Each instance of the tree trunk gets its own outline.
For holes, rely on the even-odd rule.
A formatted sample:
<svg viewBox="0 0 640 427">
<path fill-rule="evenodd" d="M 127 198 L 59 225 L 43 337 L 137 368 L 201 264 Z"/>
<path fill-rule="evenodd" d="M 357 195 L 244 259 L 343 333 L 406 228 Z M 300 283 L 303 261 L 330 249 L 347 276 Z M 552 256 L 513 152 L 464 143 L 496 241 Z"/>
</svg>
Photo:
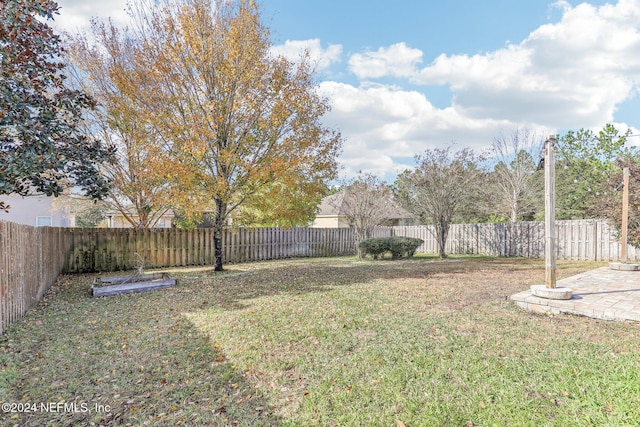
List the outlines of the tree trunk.
<svg viewBox="0 0 640 427">
<path fill-rule="evenodd" d="M 356 237 L 356 245 L 357 255 L 359 259 L 364 259 L 365 255 L 361 250 L 360 247 L 360 243 L 365 240 L 369 238 L 371 233 L 366 229 L 364 228 L 357 228 L 355 229 Z"/>
<path fill-rule="evenodd" d="M 514 189 L 512 196 L 511 211 L 511 217 L 510 219 L 512 223 L 513 223 L 517 222 L 518 218 L 518 204 L 519 206 L 518 199 L 518 195 Z"/>
<path fill-rule="evenodd" d="M 442 260 L 447 257 L 446 250 L 446 243 L 448 232 L 449 225 L 445 219 L 441 217 L 439 222 L 437 225 L 437 230 L 439 250 L 439 256 Z"/>
<path fill-rule="evenodd" d="M 214 225 L 214 242 L 215 260 L 214 271 L 223 271 L 223 252 L 222 239 L 227 206 L 222 200 L 215 198 L 216 208 L 216 215 Z"/>
</svg>

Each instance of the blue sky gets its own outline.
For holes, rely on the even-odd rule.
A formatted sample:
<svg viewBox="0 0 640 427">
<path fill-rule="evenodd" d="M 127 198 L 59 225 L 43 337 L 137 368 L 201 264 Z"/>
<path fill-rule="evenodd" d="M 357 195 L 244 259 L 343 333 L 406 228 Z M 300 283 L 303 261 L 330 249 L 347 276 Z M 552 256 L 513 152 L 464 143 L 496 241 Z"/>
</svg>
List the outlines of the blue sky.
<svg viewBox="0 0 640 427">
<path fill-rule="evenodd" d="M 508 40 L 520 40 L 527 36 L 532 29 L 559 15 L 557 7 L 551 7 L 549 0 L 530 0 L 526 1 L 498 0 L 471 1 L 467 0 L 431 1 L 399 0 L 392 3 L 387 1 L 369 1 L 365 2 L 326 0 L 315 1 L 263 0 L 262 7 L 264 20 L 273 30 L 275 42 L 319 38 L 326 44 L 342 44 L 347 52 L 370 50 L 400 42 L 405 42 L 422 50 L 427 57 L 435 57 L 441 53 L 470 53 L 485 52 L 503 47 Z"/>
<path fill-rule="evenodd" d="M 599 129 L 610 121 L 622 130 L 640 128 L 640 101 L 636 95 L 640 82 L 640 0 L 601 1 L 485 0 L 409 1 L 261 0 L 263 22 L 270 27 L 275 51 L 295 59 L 302 49 L 308 49 L 317 62 L 317 79 L 321 93 L 329 99 L 333 109 L 325 118 L 326 124 L 340 130 L 345 140 L 344 151 L 341 157 L 343 177 L 351 177 L 359 170 L 375 173 L 391 181 L 400 170 L 413 166 L 413 156 L 429 148 L 449 146 L 486 149 L 496 137 L 522 127 L 534 130 L 542 141 L 546 135 L 584 128 Z M 86 25 L 91 16 L 112 17 L 117 22 L 125 23 L 124 0 L 107 1 L 89 5 L 85 0 L 60 0 L 61 12 L 56 25 L 71 31 Z"/>
</svg>

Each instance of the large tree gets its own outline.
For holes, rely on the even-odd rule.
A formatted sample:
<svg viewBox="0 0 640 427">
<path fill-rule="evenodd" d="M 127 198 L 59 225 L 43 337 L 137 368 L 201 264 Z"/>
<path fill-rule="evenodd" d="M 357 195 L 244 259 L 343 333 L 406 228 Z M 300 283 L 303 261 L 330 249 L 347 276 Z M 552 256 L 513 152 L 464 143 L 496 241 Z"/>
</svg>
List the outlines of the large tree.
<svg viewBox="0 0 640 427">
<path fill-rule="evenodd" d="M 557 151 L 556 203 L 557 210 L 556 214 L 558 219 L 578 219 L 585 218 L 590 216 L 589 208 L 602 196 L 610 195 L 611 190 L 608 185 L 611 175 L 620 170 L 616 165 L 616 158 L 627 158 L 633 154 L 634 149 L 627 145 L 627 137 L 630 132 L 620 133 L 612 124 L 607 124 L 602 130 L 597 133 L 587 129 L 582 129 L 577 132 L 570 131 L 558 140 Z"/>
<path fill-rule="evenodd" d="M 396 182 L 396 197 L 400 205 L 422 222 L 434 225 L 434 233 L 439 249 L 439 256 L 444 259 L 447 255 L 445 247 L 450 225 L 457 214 L 472 202 L 478 193 L 478 189 L 485 181 L 485 173 L 479 166 L 483 158 L 470 149 L 463 149 L 453 152 L 450 146 L 445 149 L 432 149 L 416 156 L 417 167 L 413 170 L 409 170 L 400 174 Z"/>
<path fill-rule="evenodd" d="M 147 115 L 142 105 L 130 97 L 136 94 L 138 88 L 149 88 L 145 75 L 136 72 L 135 55 L 142 48 L 141 41 L 127 29 L 120 30 L 111 23 L 106 24 L 93 20 L 90 36 L 78 35 L 70 38 L 68 52 L 74 66 L 74 82 L 94 98 L 98 104 L 85 121 L 87 128 L 97 137 L 117 147 L 115 161 L 102 167 L 100 172 L 111 181 L 107 199 L 112 209 L 118 210 L 133 228 L 152 228 L 171 206 L 183 204 L 184 200 L 167 177 L 167 171 L 172 169 L 168 144 L 149 130 Z"/>
<path fill-rule="evenodd" d="M 35 192 L 58 196 L 69 185 L 82 189 L 86 195 L 96 199 L 104 197 L 108 187 L 108 181 L 98 173 L 98 164 L 109 159 L 113 149 L 84 134 L 79 126 L 84 111 L 93 108 L 95 102 L 82 91 L 74 90 L 65 86 L 65 64 L 61 58 L 60 38 L 45 21 L 52 20 L 59 7 L 52 0 L 5 0 L 0 3 L 0 148 L 3 157 L 0 163 L 0 195 L 14 193 L 25 195 Z"/>
<path fill-rule="evenodd" d="M 541 204 L 543 184 L 541 172 L 537 171 L 536 159 L 540 153 L 544 142 L 534 132 L 526 128 L 519 128 L 514 130 L 508 135 L 502 134 L 494 138 L 491 149 L 491 155 L 496 163 L 491 175 L 494 186 L 496 198 L 499 202 L 497 207 L 502 211 L 497 214 L 504 215 L 512 222 L 531 218 Z"/>
<path fill-rule="evenodd" d="M 320 119 L 329 109 L 328 102 L 317 93 L 309 58 L 303 55 L 297 64 L 272 54 L 268 30 L 260 21 L 258 6 L 252 1 L 194 0 L 154 2 L 150 0 L 136 5 L 133 15 L 140 44 L 134 55 L 136 80 L 145 84 L 121 88 L 129 99 L 136 100 L 148 123 L 150 132 L 170 147 L 175 163 L 168 172 L 169 177 L 185 194 L 206 195 L 215 212 L 214 241 L 216 256 L 215 270 L 222 270 L 222 230 L 230 216 L 241 208 L 265 206 L 265 200 L 299 192 L 300 197 L 317 198 L 326 192 L 328 181 L 335 178 L 339 151 L 342 143 L 340 135 L 322 124 Z M 292 221 L 313 215 L 312 203 L 287 203 L 287 217 Z"/>
</svg>

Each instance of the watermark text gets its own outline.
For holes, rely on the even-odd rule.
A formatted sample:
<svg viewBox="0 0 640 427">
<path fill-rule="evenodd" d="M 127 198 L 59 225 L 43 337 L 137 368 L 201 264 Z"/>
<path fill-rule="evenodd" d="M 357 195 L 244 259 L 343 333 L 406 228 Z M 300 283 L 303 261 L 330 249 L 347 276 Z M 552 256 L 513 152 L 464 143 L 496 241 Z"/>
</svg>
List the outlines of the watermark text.
<svg viewBox="0 0 640 427">
<path fill-rule="evenodd" d="M 56 402 L 3 402 L 0 404 L 2 413 L 107 413 L 111 411 L 111 406 L 95 402 L 84 402 L 72 401 L 68 402 L 62 401 Z"/>
</svg>

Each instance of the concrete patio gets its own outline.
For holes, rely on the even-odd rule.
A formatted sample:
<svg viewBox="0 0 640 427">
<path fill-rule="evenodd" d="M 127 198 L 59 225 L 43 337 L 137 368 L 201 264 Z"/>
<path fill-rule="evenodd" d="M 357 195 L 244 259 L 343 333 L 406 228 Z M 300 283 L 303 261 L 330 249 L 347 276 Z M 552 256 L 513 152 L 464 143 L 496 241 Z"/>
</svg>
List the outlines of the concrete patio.
<svg viewBox="0 0 640 427">
<path fill-rule="evenodd" d="M 568 300 L 555 300 L 542 298 L 535 296 L 528 290 L 511 296 L 511 300 L 515 302 L 521 307 L 532 312 L 557 314 L 564 313 L 585 316 L 598 319 L 621 321 L 631 321 L 640 322 L 640 271 L 628 271 L 612 270 L 607 266 L 557 281 L 557 287 L 566 287 L 573 290 L 573 297 Z"/>
</svg>

